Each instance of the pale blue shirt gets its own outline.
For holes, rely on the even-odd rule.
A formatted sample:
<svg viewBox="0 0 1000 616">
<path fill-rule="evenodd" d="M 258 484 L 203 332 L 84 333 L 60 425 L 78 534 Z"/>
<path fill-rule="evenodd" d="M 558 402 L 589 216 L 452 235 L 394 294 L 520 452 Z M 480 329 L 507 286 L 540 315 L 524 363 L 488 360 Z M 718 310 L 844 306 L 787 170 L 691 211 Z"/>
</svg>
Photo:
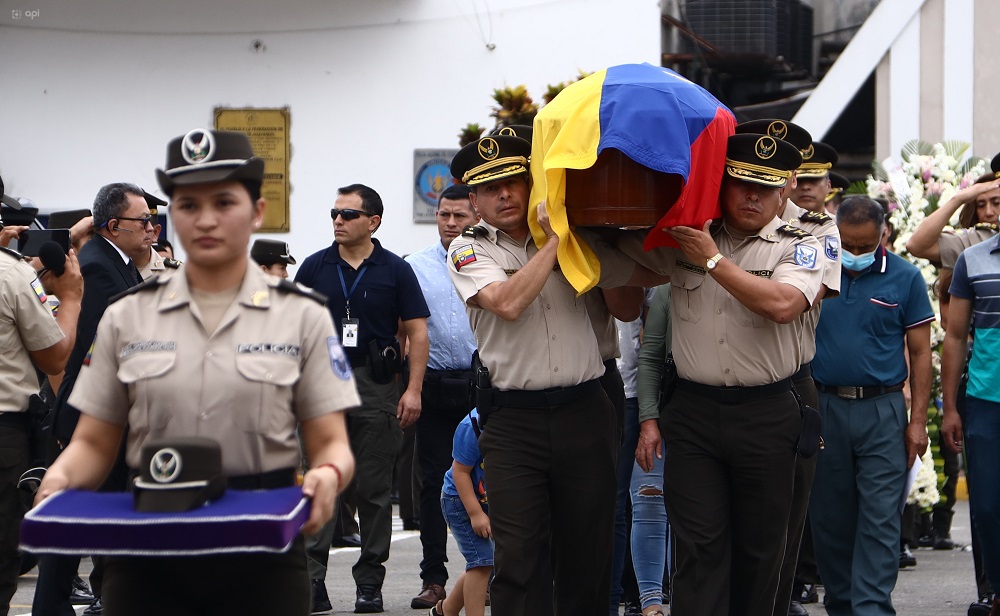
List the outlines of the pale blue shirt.
<svg viewBox="0 0 1000 616">
<path fill-rule="evenodd" d="M 470 368 L 472 356 L 477 347 L 464 304 L 451 281 L 446 262 L 447 253 L 440 241 L 431 246 L 409 255 L 405 259 L 414 271 L 430 312 L 427 324 L 430 347 L 428 368 L 435 370 L 465 370 Z"/>
</svg>

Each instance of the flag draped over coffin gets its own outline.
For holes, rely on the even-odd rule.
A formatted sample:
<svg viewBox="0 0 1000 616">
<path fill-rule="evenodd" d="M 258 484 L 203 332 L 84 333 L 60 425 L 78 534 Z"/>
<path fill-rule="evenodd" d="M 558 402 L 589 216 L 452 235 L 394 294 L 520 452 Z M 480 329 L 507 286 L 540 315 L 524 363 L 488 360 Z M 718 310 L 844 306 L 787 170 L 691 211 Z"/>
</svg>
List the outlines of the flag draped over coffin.
<svg viewBox="0 0 1000 616">
<path fill-rule="evenodd" d="M 599 154 L 606 148 L 617 149 L 634 161 L 653 170 L 682 176 L 685 184 L 677 202 L 647 235 L 645 249 L 677 245 L 664 229 L 679 225 L 701 227 L 707 219 L 719 217 L 718 195 L 723 175 L 727 138 L 734 133 L 735 120 L 732 112 L 704 89 L 670 70 L 647 64 L 626 64 L 599 71 L 567 87 L 538 113 L 534 121 L 531 169 L 533 182 L 529 210 L 529 223 L 536 244 L 540 246 L 547 240 L 536 219 L 538 204 L 544 200 L 552 226 L 560 241 L 558 256 L 562 272 L 579 293 L 593 288 L 600 276 L 600 265 L 592 251 L 572 233 L 569 227 L 565 201 L 566 169 L 585 169 L 594 165 Z"/>
</svg>

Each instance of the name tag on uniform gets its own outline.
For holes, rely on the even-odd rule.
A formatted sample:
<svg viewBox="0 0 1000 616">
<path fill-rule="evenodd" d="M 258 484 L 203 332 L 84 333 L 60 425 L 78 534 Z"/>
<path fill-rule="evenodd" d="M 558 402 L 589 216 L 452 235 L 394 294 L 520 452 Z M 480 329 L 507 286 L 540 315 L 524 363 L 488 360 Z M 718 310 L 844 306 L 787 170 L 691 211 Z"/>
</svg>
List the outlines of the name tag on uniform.
<svg viewBox="0 0 1000 616">
<path fill-rule="evenodd" d="M 359 320 L 357 319 L 345 318 L 342 321 L 342 347 L 356 348 L 358 345 L 358 336 Z"/>
</svg>

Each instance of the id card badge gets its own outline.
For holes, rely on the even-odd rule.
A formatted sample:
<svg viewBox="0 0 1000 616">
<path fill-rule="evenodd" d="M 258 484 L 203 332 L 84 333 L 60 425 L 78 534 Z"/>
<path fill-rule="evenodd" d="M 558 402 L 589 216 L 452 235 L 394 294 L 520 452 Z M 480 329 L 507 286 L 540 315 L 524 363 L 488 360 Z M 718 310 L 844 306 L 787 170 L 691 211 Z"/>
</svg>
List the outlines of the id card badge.
<svg viewBox="0 0 1000 616">
<path fill-rule="evenodd" d="M 359 319 L 345 318 L 342 321 L 342 346 L 346 348 L 357 348 L 358 344 L 358 337 Z"/>
</svg>

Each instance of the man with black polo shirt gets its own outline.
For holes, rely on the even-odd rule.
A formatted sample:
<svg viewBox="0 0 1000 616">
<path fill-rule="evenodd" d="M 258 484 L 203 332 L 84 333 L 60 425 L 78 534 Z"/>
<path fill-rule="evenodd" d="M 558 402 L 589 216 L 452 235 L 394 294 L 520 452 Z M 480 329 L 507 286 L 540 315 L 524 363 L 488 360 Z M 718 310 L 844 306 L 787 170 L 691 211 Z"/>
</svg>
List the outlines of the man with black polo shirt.
<svg viewBox="0 0 1000 616">
<path fill-rule="evenodd" d="M 330 247 L 306 257 L 294 279 L 326 295 L 335 324 L 339 325 L 342 344 L 353 368 L 363 406 L 348 414 L 348 429 L 357 464 L 355 477 L 362 541 L 361 554 L 352 571 L 357 585 L 355 613 L 384 612 L 381 590 L 385 575 L 384 562 L 388 559 L 391 534 L 391 485 L 394 462 L 402 443 L 402 429 L 414 423 L 420 416 L 422 385 L 429 352 L 427 321 L 429 312 L 413 270 L 404 260 L 383 248 L 372 236 L 380 224 L 384 206 L 377 192 L 361 183 L 340 188 L 332 212 L 335 240 Z M 310 546 L 310 573 L 313 580 L 315 614 L 320 599 L 326 599 L 325 577 L 330 533 L 320 533 L 327 538 L 323 545 Z M 397 382 L 403 356 L 396 337 L 400 322 L 409 341 L 409 379 L 401 396 Z"/>
</svg>

